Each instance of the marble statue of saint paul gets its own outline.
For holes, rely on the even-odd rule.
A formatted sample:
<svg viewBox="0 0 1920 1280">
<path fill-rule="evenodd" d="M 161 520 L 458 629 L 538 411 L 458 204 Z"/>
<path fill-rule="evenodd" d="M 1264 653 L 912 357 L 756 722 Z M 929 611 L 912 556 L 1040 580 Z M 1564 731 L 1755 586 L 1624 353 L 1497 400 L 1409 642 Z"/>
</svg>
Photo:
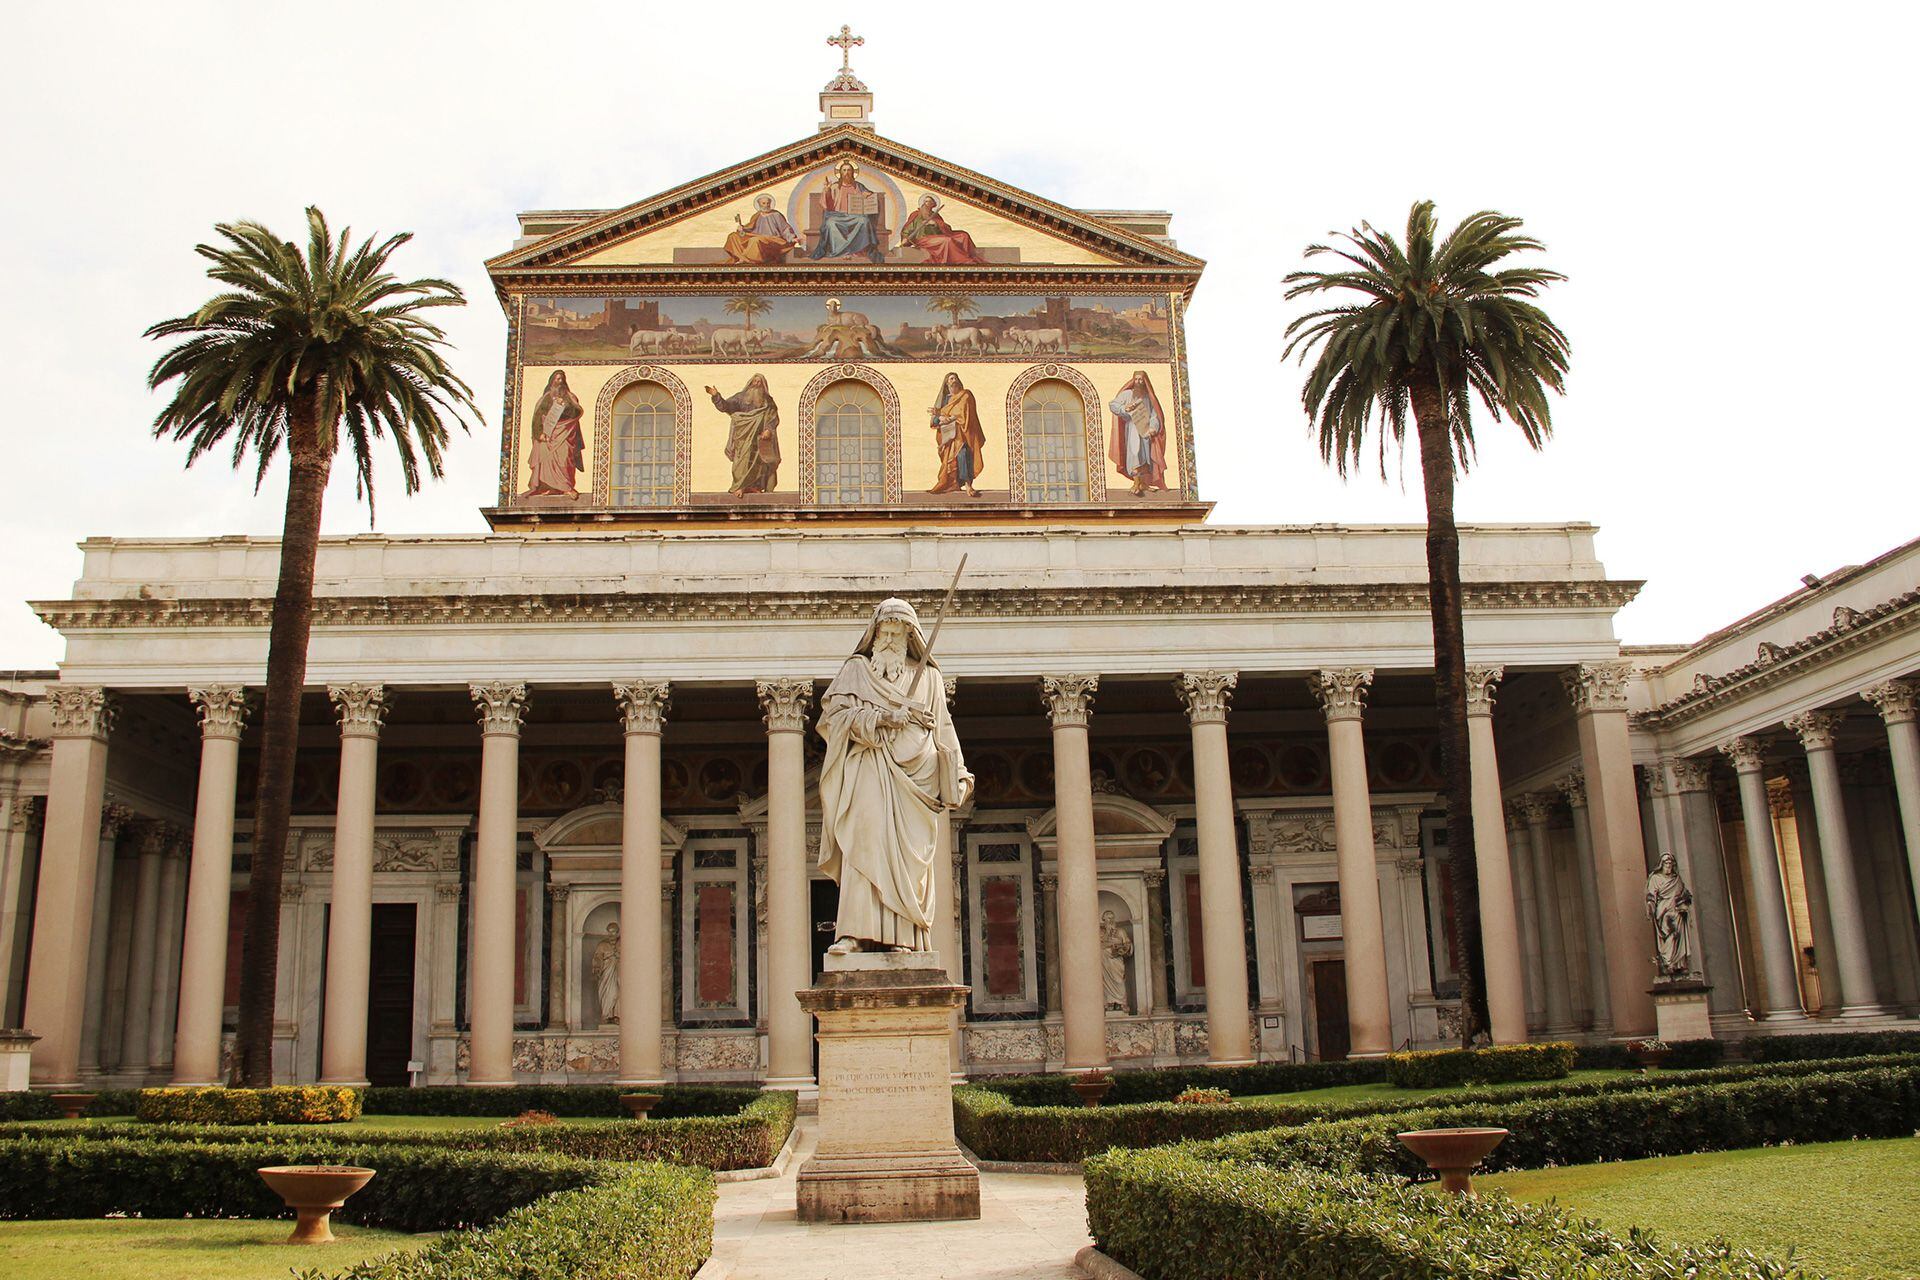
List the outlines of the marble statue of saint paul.
<svg viewBox="0 0 1920 1280">
<path fill-rule="evenodd" d="M 943 679 L 931 662 L 914 608 L 902 599 L 883 600 L 861 640 L 823 696 L 819 726 L 827 751 L 818 779 L 822 819 L 820 865 L 840 886 L 835 941 L 829 952 L 930 950 L 936 874 L 945 872 L 941 843 L 944 810 L 966 801 L 973 787 L 947 709 Z"/>
</svg>

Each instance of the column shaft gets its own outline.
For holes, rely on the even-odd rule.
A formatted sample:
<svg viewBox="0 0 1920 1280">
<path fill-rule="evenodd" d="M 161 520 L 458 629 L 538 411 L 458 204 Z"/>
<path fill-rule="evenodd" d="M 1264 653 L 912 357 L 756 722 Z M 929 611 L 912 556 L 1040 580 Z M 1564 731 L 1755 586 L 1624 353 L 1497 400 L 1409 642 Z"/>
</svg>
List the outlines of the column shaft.
<svg viewBox="0 0 1920 1280">
<path fill-rule="evenodd" d="M 1908 681 L 1888 681 L 1863 691 L 1863 695 L 1879 709 L 1885 724 L 1900 818 L 1916 915 L 1920 915 L 1920 725 L 1916 724 L 1917 703 L 1920 699 L 1920 689 Z"/>
<path fill-rule="evenodd" d="M 512 1052 L 514 1002 L 518 771 L 518 742 L 527 694 L 524 684 L 492 683 L 471 685 L 471 693 L 481 712 L 483 735 L 479 808 L 472 882 L 472 914 L 468 948 L 470 1053 L 466 1084 L 496 1086 L 514 1083 Z"/>
<path fill-rule="evenodd" d="M 1097 855 L 1093 824 L 1090 758 L 1087 723 L 1091 698 L 1098 686 L 1097 676 L 1044 677 L 1041 691 L 1051 714 L 1057 818 L 1056 837 L 1057 901 L 1065 1064 L 1069 1072 L 1101 1067 L 1107 1063 L 1099 920 Z"/>
<path fill-rule="evenodd" d="M 1764 756 L 1761 744 L 1752 738 L 1736 738 L 1721 748 L 1735 766 L 1741 806 L 1751 898 L 1751 915 L 1763 991 L 1753 1006 L 1760 1020 L 1770 1022 L 1803 1022 L 1795 956 L 1764 773 Z"/>
<path fill-rule="evenodd" d="M 386 693 L 380 685 L 350 684 L 329 687 L 329 694 L 341 715 L 340 758 L 325 981 L 325 1027 L 321 1083 L 362 1087 L 368 1083 L 366 1074 L 378 740 Z"/>
<path fill-rule="evenodd" d="M 86 963 L 90 948 L 109 734 L 115 711 L 101 688 L 57 685 L 48 692 L 54 719 L 48 794 L 25 1009 L 25 1027 L 41 1037 L 32 1056 L 31 1081 L 35 1088 L 72 1087 L 78 1085 L 81 1062 L 80 1043 L 87 993 Z"/>
<path fill-rule="evenodd" d="M 1517 804 L 1507 806 L 1503 816 L 1507 829 L 1517 910 L 1520 918 L 1522 951 L 1524 962 L 1527 1023 L 1530 1029 L 1543 1028 L 1547 1020 L 1544 997 L 1546 984 L 1540 935 L 1540 903 L 1535 881 L 1531 832 L 1522 819 Z"/>
<path fill-rule="evenodd" d="M 1730 894 L 1723 859 L 1718 811 L 1709 787 L 1710 775 L 1706 760 L 1675 760 L 1668 763 L 1679 803 L 1679 824 L 1694 898 L 1696 927 L 1694 963 L 1710 984 L 1709 1003 L 1712 1014 L 1735 1015 L 1744 1008 Z"/>
<path fill-rule="evenodd" d="M 767 723 L 769 762 L 767 827 L 768 1053 L 767 1087 L 806 1090 L 814 1088 L 811 1015 L 798 1003 L 797 992 L 813 985 L 812 952 L 808 931 L 811 918 L 805 789 L 804 733 L 813 684 L 806 680 L 761 681 L 757 688 Z"/>
<path fill-rule="evenodd" d="M 173 1059 L 174 1086 L 214 1085 L 222 1082 L 221 1053 L 233 853 L 233 834 L 240 740 L 247 709 L 245 690 L 236 686 L 214 686 L 189 691 L 201 715 L 202 744 L 188 880 Z"/>
<path fill-rule="evenodd" d="M 1473 856 L 1477 882 L 1490 1037 L 1494 1044 L 1520 1043 L 1527 1039 L 1522 946 L 1501 795 L 1502 790 L 1492 718 L 1494 688 L 1504 671 L 1499 667 L 1468 668 L 1468 725 L 1474 843 Z M 1451 856 L 1464 859 L 1467 852 L 1455 849 Z"/>
<path fill-rule="evenodd" d="M 152 977 L 152 991 L 145 1057 L 150 1072 L 164 1075 L 172 1070 L 187 880 L 186 847 L 178 828 L 170 832 L 170 846 L 162 867 L 161 925 L 157 956 Z"/>
<path fill-rule="evenodd" d="M 1803 739 L 1811 782 L 1820 850 L 1843 1002 L 1837 1016 L 1844 1018 L 1875 1017 L 1882 1013 L 1866 938 L 1866 931 L 1841 782 L 1832 742 L 1839 717 L 1823 712 L 1809 712 L 1789 719 L 1785 725 Z"/>
<path fill-rule="evenodd" d="M 86 964 L 86 991 L 81 1034 L 80 1069 L 84 1077 L 103 1074 L 118 1054 L 107 1050 L 107 1011 L 113 931 L 112 924 L 115 904 L 116 857 L 119 834 L 132 814 L 122 806 L 108 804 L 102 816 L 94 880 L 94 891 Z"/>
<path fill-rule="evenodd" d="M 120 1071 L 143 1077 L 149 1064 L 147 1050 L 153 1004 L 153 975 L 160 967 L 158 949 L 160 934 L 166 831 L 156 823 L 140 832 L 129 969 L 119 1060 Z"/>
<path fill-rule="evenodd" d="M 1552 856 L 1548 823 L 1551 813 L 1549 805 L 1540 796 L 1528 796 L 1523 800 L 1522 811 L 1529 831 L 1539 924 L 1546 1030 L 1550 1036 L 1563 1036 L 1574 1029 L 1563 923 L 1560 911 L 1560 894 Z"/>
<path fill-rule="evenodd" d="M 1593 1030 L 1602 1033 L 1611 1029 L 1607 968 L 1599 891 L 1590 828 L 1583 772 L 1576 770 L 1560 784 L 1569 801 L 1587 947 L 1587 978 Z"/>
<path fill-rule="evenodd" d="M 1385 941 L 1361 717 L 1365 694 L 1374 674 L 1370 670 L 1350 668 L 1318 672 L 1311 681 L 1326 710 L 1350 1036 L 1350 1055 L 1357 1057 L 1381 1056 L 1392 1049 L 1392 1036 Z"/>
<path fill-rule="evenodd" d="M 624 713 L 625 769 L 623 790 L 619 976 L 619 1084 L 652 1085 L 665 1082 L 662 1061 L 662 971 L 664 959 L 661 910 L 661 774 L 664 719 L 670 691 L 666 682 L 638 681 L 613 686 Z"/>
<path fill-rule="evenodd" d="M 1227 704 L 1238 678 L 1234 673 L 1209 671 L 1184 674 L 1177 686 L 1189 710 L 1195 781 L 1195 805 L 1202 916 L 1210 1063 L 1216 1065 L 1242 1065 L 1253 1061 L 1240 859 L 1236 834 L 1226 724 Z M 1152 957 L 1158 967 L 1161 956 Z"/>
</svg>

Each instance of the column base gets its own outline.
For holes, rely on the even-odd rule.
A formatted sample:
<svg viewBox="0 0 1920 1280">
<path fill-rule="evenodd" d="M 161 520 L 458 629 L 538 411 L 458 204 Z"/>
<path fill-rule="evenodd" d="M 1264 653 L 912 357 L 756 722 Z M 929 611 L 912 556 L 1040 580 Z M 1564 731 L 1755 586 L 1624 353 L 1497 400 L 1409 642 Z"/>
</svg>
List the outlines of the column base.
<svg viewBox="0 0 1920 1280">
<path fill-rule="evenodd" d="M 1803 1023 L 1810 1021 L 1809 1017 L 1804 1011 L 1788 1009 L 1767 1011 L 1757 1021 L 1761 1023 L 1772 1025 Z"/>
<path fill-rule="evenodd" d="M 1880 1005 L 1843 1005 L 1841 1009 L 1835 1016 L 1835 1021 L 1881 1018 L 1889 1016 L 1886 1009 Z"/>
<path fill-rule="evenodd" d="M 372 1087 L 370 1080 L 365 1079 L 351 1080 L 321 1079 L 315 1083 L 319 1087 L 366 1089 Z"/>
<path fill-rule="evenodd" d="M 519 1082 L 513 1079 L 493 1080 L 478 1080 L 470 1078 L 462 1082 L 463 1087 L 480 1088 L 508 1088 L 516 1086 Z"/>
<path fill-rule="evenodd" d="M 1257 1065 L 1257 1059 L 1250 1057 L 1227 1059 L 1209 1059 L 1206 1065 L 1211 1068 L 1233 1068 Z"/>
</svg>

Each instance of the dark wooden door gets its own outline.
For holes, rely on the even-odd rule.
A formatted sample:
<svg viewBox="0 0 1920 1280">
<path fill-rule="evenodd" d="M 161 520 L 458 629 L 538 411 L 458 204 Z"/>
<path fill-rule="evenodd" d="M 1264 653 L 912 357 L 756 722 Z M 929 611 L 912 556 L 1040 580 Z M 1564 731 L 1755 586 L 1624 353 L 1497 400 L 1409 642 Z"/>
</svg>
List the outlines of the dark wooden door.
<svg viewBox="0 0 1920 1280">
<path fill-rule="evenodd" d="M 413 1056 L 416 906 L 410 903 L 379 903 L 372 906 L 372 936 L 369 972 L 367 1075 L 373 1085 L 405 1086 L 411 1083 L 408 1065 Z"/>
<path fill-rule="evenodd" d="M 1350 1041 L 1344 960 L 1336 958 L 1311 961 L 1310 974 L 1313 997 L 1317 1055 L 1321 1061 L 1343 1060 L 1349 1055 Z"/>
</svg>

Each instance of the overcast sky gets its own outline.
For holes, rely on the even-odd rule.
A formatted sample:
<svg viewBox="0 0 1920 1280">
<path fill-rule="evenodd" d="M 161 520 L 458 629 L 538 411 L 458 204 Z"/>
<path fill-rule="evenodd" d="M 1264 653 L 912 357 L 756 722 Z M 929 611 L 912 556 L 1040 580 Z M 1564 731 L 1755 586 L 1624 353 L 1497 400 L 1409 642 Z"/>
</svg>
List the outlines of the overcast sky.
<svg viewBox="0 0 1920 1280">
<path fill-rule="evenodd" d="M 477 532 L 495 492 L 505 326 L 480 263 L 510 244 L 522 208 L 619 206 L 814 132 L 817 92 L 838 66 L 824 39 L 846 20 L 868 41 L 853 54 L 883 134 L 1075 207 L 1169 208 L 1180 247 L 1208 260 L 1188 329 L 1201 489 L 1223 523 L 1414 522 L 1424 518 L 1417 471 L 1339 481 L 1320 464 L 1298 401 L 1299 371 L 1281 364 L 1281 278 L 1313 239 L 1363 219 L 1399 228 L 1413 199 L 1435 198 L 1445 223 L 1485 206 L 1522 216 L 1568 279 L 1545 304 L 1573 339 L 1573 376 L 1546 452 L 1532 454 L 1506 424 L 1480 423 L 1481 459 L 1458 496 L 1462 521 L 1594 521 L 1610 574 L 1649 582 L 1618 622 L 1625 642 L 1689 641 L 1821 574 L 1920 535 L 1914 498 L 1920 310 L 1913 305 L 1917 9 L 1902 5 L 1419 3 L 1009 5 L 573 3 L 67 3 L 11 8 L 9 69 L 0 80 L 0 233 L 9 296 L 0 311 L 10 481 L 0 506 L 0 668 L 54 665 L 62 642 L 18 601 L 69 593 L 83 536 L 278 533 L 285 470 L 259 496 L 218 458 L 183 473 L 181 446 L 152 440 L 147 324 L 192 309 L 212 291 L 192 250 L 216 221 L 250 217 L 299 237 L 306 203 L 361 231 L 414 231 L 396 269 L 456 279 L 474 302 L 448 325 L 486 421 L 454 447 L 446 480 L 410 500 L 387 468 L 378 528 L 391 533 Z M 328 533 L 366 529 L 348 478 L 329 494 Z"/>
</svg>

